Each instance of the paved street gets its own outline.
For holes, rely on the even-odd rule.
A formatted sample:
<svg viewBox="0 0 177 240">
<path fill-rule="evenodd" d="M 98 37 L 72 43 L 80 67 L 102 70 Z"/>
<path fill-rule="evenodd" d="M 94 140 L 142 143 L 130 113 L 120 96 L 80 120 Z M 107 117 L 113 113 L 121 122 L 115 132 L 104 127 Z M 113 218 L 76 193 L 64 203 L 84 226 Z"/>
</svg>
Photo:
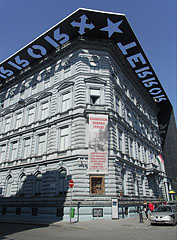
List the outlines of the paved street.
<svg viewBox="0 0 177 240">
<path fill-rule="evenodd" d="M 65 222 L 58 222 L 49 226 L 43 225 L 17 224 L 11 223 L 0 223 L 0 239 L 3 240 L 66 240 L 70 239 L 75 240 L 88 240 L 92 239 L 99 240 L 99 239 L 104 240 L 140 240 L 160 240 L 177 239 L 177 226 L 151 226 L 148 221 L 144 221 L 144 223 L 139 223 L 137 216 L 136 218 L 125 219 L 115 220 L 97 220 L 70 224 Z"/>
</svg>

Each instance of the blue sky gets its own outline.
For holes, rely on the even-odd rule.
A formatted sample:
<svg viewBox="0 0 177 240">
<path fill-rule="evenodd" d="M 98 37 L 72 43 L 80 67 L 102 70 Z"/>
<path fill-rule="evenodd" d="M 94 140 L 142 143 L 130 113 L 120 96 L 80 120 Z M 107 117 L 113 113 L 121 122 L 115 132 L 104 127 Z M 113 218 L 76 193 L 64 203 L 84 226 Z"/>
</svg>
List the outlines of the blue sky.
<svg viewBox="0 0 177 240">
<path fill-rule="evenodd" d="M 173 106 L 175 114 L 177 109 L 177 76 L 176 72 L 177 60 L 177 53 L 176 24 L 177 20 L 176 13 L 177 11 L 176 0 L 165 0 L 116 0 L 65 0 L 63 1 L 57 0 L 0 0 L 0 28 L 1 32 L 0 39 L 0 63 L 50 28 L 64 18 L 80 7 L 104 11 L 107 11 L 125 14 L 134 32 L 146 55 L 162 85 L 167 95 Z"/>
</svg>

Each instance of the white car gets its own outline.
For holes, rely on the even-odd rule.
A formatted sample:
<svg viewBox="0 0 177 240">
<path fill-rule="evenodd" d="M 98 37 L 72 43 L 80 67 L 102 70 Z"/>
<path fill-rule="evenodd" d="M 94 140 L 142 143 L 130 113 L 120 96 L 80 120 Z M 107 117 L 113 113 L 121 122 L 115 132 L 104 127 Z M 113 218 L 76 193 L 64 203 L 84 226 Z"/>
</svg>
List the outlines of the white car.
<svg viewBox="0 0 177 240">
<path fill-rule="evenodd" d="M 162 206 L 158 206 L 152 214 L 150 215 L 150 219 L 151 225 L 158 224 L 172 224 L 174 226 L 176 225 L 177 219 L 177 207 L 173 205 L 160 205 Z"/>
</svg>

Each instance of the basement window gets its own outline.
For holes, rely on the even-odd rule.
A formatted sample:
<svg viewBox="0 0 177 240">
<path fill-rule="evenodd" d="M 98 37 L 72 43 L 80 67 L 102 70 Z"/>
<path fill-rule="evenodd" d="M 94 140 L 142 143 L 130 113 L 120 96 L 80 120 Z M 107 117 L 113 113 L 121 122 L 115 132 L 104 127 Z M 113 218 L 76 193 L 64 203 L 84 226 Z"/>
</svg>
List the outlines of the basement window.
<svg viewBox="0 0 177 240">
<path fill-rule="evenodd" d="M 32 208 L 32 216 L 37 216 L 38 214 L 38 208 Z"/>
</svg>

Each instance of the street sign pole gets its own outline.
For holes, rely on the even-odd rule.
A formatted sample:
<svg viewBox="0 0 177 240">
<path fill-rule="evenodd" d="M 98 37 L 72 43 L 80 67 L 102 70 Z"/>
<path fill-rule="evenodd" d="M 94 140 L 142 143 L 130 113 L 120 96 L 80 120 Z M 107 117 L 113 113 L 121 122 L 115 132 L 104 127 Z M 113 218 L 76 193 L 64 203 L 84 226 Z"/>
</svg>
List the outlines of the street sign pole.
<svg viewBox="0 0 177 240">
<path fill-rule="evenodd" d="M 71 219 L 72 215 L 71 217 L 72 213 L 72 192 L 74 184 L 74 181 L 72 180 L 69 181 L 70 193 L 70 214 L 69 212 L 70 216 L 70 225 L 71 223 Z"/>
<path fill-rule="evenodd" d="M 71 221 L 72 207 L 72 188 L 70 186 L 70 223 L 71 225 Z"/>
</svg>

